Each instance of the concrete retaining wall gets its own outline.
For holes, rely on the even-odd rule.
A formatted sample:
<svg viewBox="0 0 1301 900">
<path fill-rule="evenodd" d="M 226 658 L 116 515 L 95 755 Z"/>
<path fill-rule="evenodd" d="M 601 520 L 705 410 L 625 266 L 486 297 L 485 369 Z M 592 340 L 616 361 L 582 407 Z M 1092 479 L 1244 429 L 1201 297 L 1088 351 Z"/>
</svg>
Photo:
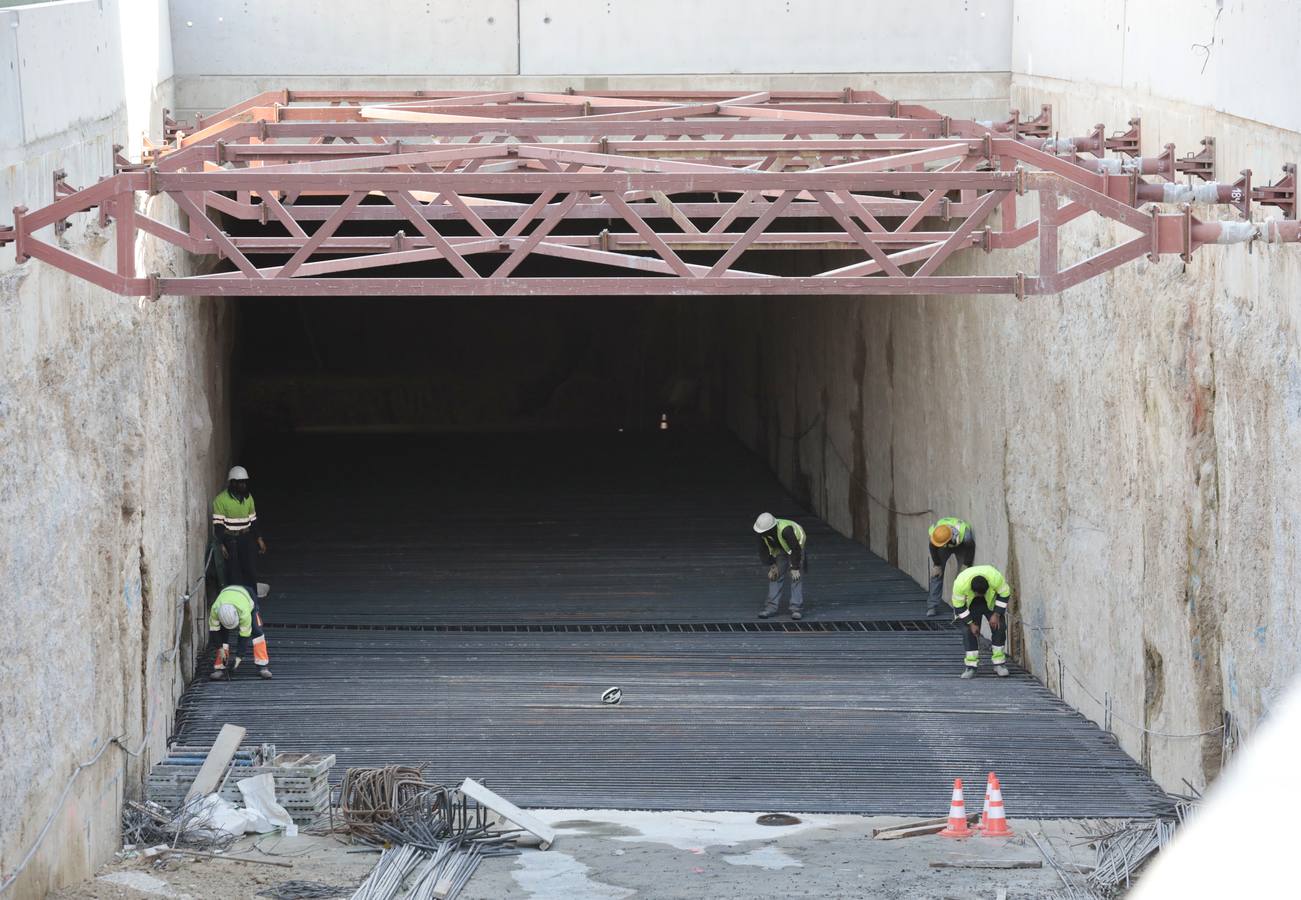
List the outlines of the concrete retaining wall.
<svg viewBox="0 0 1301 900">
<path fill-rule="evenodd" d="M 228 312 L 212 301 L 164 298 L 155 304 L 117 297 L 35 261 L 17 266 L 10 248 L 0 256 L 0 566 L 6 586 L 0 597 L 7 649 L 0 656 L 0 884 L 9 879 L 43 835 L 40 847 L 5 897 L 43 897 L 49 888 L 87 875 L 119 847 L 120 801 L 138 790 L 142 772 L 164 745 L 183 677 L 192 668 L 200 597 L 184 608 L 176 602 L 200 576 L 207 528 L 206 506 L 226 461 Z M 112 143 L 138 144 L 141 129 L 158 135 L 171 84 L 165 4 L 154 0 L 92 0 L 0 11 L 0 69 L 6 89 L 0 110 L 0 208 L 50 202 L 54 168 L 66 168 L 70 183 L 83 185 L 111 172 Z M 67 246 L 110 265 L 114 255 L 112 232 L 83 222 L 63 235 Z M 141 270 L 180 271 L 187 263 L 143 243 L 136 249 Z M 93 759 L 66 793 L 62 792 L 79 765 Z"/>
</svg>

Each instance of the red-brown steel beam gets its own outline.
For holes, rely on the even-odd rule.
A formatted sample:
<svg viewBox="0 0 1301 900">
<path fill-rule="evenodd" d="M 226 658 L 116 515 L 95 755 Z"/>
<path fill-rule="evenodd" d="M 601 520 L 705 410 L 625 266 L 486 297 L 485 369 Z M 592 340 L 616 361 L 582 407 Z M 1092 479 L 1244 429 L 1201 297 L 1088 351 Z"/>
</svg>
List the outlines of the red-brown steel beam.
<svg viewBox="0 0 1301 900">
<path fill-rule="evenodd" d="M 61 199 L 33 213 L 16 209 L 13 229 L 0 229 L 0 243 L 15 242 L 19 258 L 36 257 L 122 294 L 353 295 L 738 294 L 1051 293 L 1145 254 L 1179 253 L 1185 260 L 1202 244 L 1246 241 L 1297 242 L 1297 222 L 1200 223 L 1185 206 L 1177 213 L 1140 213 L 1140 203 L 1220 202 L 1247 213 L 1251 201 L 1282 198 L 1291 184 L 1251 191 L 1249 172 L 1233 185 L 1184 186 L 1144 182 L 1145 173 L 1171 178 L 1178 166 L 1173 147 L 1148 160 L 1137 156 L 1138 131 L 1110 140 L 1101 125 L 1085 138 L 1048 142 L 1049 107 L 1036 120 L 980 123 L 943 116 L 929 109 L 850 90 L 842 92 L 491 92 L 269 92 L 194 123 L 198 130 L 152 150 L 146 169 L 125 171 L 81 192 L 56 184 Z M 91 209 L 115 221 L 118 251 L 112 272 L 46 242 L 38 231 Z M 141 277 L 134 270 L 134 246 L 140 231 L 192 253 L 217 254 L 237 271 L 184 278 Z M 1039 240 L 1039 272 L 988 276 L 940 276 L 935 271 L 956 253 L 1017 247 Z M 1086 259 L 1062 265 L 1057 243 L 1060 227 L 1088 213 L 1125 225 L 1134 235 Z M 614 275 L 533 278 L 518 268 L 537 255 L 601 267 Z M 745 268 L 749 253 L 791 253 L 819 272 L 795 277 L 767 275 Z M 135 198 L 144 193 L 167 195 L 190 220 L 185 233 L 139 212 Z M 447 276 L 361 278 L 358 273 L 417 262 L 446 264 Z M 1039 218 L 1018 224 L 1016 196 L 1039 194 Z M 230 233 L 225 220 L 258 223 L 260 234 Z M 387 223 L 393 234 L 354 234 L 359 223 Z M 834 266 L 805 250 L 841 251 Z M 797 231 L 781 224 L 798 220 L 812 227 Z M 1105 158 L 1114 145 L 1128 161 Z"/>
</svg>

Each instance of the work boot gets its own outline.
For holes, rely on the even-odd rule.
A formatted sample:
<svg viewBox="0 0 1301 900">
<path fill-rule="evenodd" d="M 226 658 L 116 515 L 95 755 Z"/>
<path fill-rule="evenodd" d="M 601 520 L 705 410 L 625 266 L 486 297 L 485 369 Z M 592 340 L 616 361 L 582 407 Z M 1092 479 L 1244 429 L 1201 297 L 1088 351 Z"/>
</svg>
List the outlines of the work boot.
<svg viewBox="0 0 1301 900">
<path fill-rule="evenodd" d="M 961 679 L 966 680 L 974 678 L 976 674 L 976 667 L 965 667 L 960 677 Z"/>
<path fill-rule="evenodd" d="M 1010 673 L 1007 667 L 1004 665 L 999 664 L 994 666 L 994 671 L 998 677 L 1008 677 Z"/>
<path fill-rule="evenodd" d="M 926 618 L 934 618 L 938 617 L 942 614 L 943 608 L 938 606 L 929 607 L 926 612 Z"/>
<path fill-rule="evenodd" d="M 758 614 L 758 618 L 763 619 L 770 618 L 774 613 L 765 609 Z"/>
<path fill-rule="evenodd" d="M 268 680 L 272 679 L 272 673 L 268 666 L 258 667 L 258 673 L 260 678 Z"/>
<path fill-rule="evenodd" d="M 216 681 L 225 680 L 227 672 L 223 669 L 214 669 L 209 676 L 209 681 Z"/>
<path fill-rule="evenodd" d="M 791 612 L 791 618 L 794 620 L 802 620 L 802 613 L 797 610 Z"/>
</svg>

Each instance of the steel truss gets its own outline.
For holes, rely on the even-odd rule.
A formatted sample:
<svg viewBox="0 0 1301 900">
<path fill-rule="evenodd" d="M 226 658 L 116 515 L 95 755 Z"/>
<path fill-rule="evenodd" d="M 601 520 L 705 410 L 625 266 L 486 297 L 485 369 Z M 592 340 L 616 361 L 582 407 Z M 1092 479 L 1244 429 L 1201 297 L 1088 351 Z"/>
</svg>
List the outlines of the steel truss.
<svg viewBox="0 0 1301 900">
<path fill-rule="evenodd" d="M 1051 137 L 1051 108 L 1028 121 L 975 122 L 848 88 L 842 92 L 607 92 L 601 93 L 269 92 L 188 125 L 166 119 L 163 145 L 149 145 L 140 164 L 116 157 L 115 175 L 79 190 L 55 173 L 55 202 L 33 212 L 19 206 L 0 243 L 14 242 L 18 261 L 35 258 L 123 295 L 531 295 L 1055 293 L 1142 256 L 1190 255 L 1205 243 L 1298 242 L 1294 165 L 1274 186 L 1252 189 L 1250 170 L 1232 184 L 1190 181 L 1214 177 L 1214 142 L 1209 137 L 1198 154 L 1179 158 L 1170 144 L 1159 157 L 1140 157 L 1141 122 L 1110 138 L 1101 124 L 1082 138 Z M 225 260 L 221 271 L 176 278 L 136 271 L 135 246 L 141 232 L 193 254 Z M 116 232 L 116 260 L 113 269 L 72 253 L 57 242 L 69 217 L 93 211 Z M 1038 240 L 1037 271 L 978 276 L 938 274 L 941 265 L 961 253 L 1009 251 Z M 1091 214 L 1132 231 L 1088 258 L 1063 263 L 1058 247 L 1061 227 Z M 1285 217 L 1265 223 L 1202 221 L 1191 214 L 1190 202 L 1228 205 L 1247 219 L 1252 201 L 1282 208 Z M 189 223 L 183 231 L 146 212 L 138 195 L 166 195 Z M 570 261 L 563 269 L 541 264 L 544 258 Z M 773 266 L 770 252 L 788 258 Z"/>
</svg>

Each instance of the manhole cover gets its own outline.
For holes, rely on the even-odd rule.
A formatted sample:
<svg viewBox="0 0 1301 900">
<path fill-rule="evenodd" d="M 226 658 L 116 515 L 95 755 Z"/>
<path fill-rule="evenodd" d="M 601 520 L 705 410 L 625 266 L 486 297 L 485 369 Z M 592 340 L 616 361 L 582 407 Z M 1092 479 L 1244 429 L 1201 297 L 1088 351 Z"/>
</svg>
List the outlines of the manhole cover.
<svg viewBox="0 0 1301 900">
<path fill-rule="evenodd" d="M 759 816 L 755 822 L 760 825 L 771 826 L 787 826 L 799 824 L 801 820 L 795 816 L 784 814 L 767 814 Z"/>
</svg>

